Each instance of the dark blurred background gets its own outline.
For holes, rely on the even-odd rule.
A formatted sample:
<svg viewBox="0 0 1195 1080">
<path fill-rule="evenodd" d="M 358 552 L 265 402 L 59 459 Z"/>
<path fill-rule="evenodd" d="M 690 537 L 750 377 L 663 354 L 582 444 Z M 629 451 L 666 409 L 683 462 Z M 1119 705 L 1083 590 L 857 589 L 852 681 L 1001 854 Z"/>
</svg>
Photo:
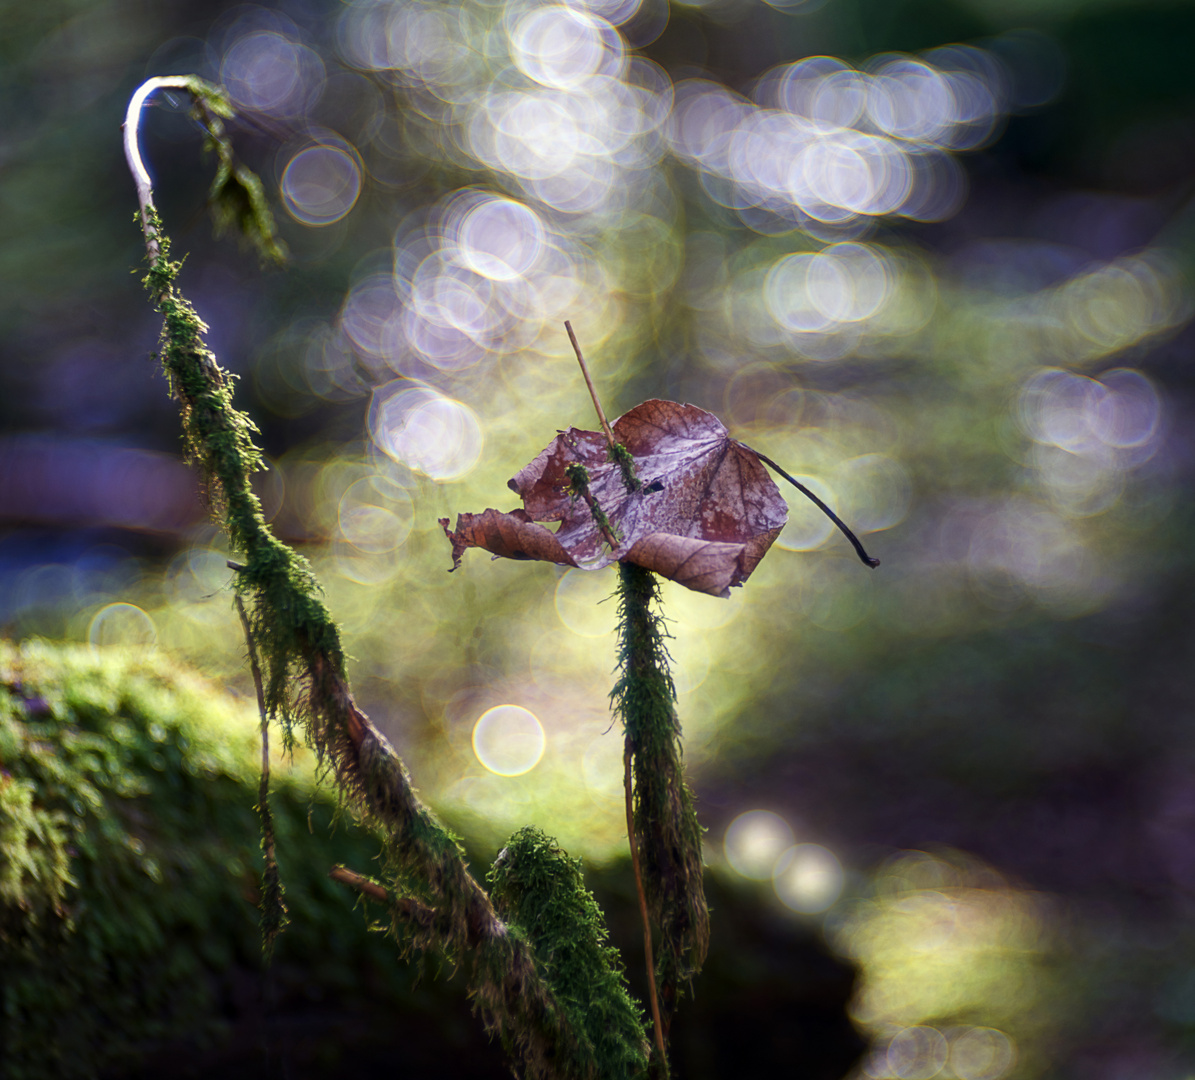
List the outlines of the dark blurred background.
<svg viewBox="0 0 1195 1080">
<path fill-rule="evenodd" d="M 515 0 L 287 0 L 274 6 L 5 0 L 0 48 L 0 427 L 0 620 L 6 633 L 163 651 L 247 690 L 223 544 L 180 457 L 177 414 L 152 357 L 160 324 L 139 285 L 142 250 L 119 130 L 130 94 L 149 75 L 195 72 L 226 87 L 241 115 L 230 126 L 238 153 L 262 175 L 291 258 L 280 270 L 212 234 L 203 209 L 213 167 L 183 101 L 161 91 L 143 114 L 141 143 L 192 299 L 271 460 L 260 490 L 277 532 L 309 555 L 342 625 L 360 698 L 400 747 L 424 795 L 482 851 L 532 821 L 599 870 L 623 844 L 619 733 L 608 731 L 614 619 L 611 575 L 470 557 L 454 576 L 437 517 L 515 504 L 505 482 L 565 426 L 595 426 L 561 323 L 573 321 L 611 417 L 652 396 L 697 403 L 823 495 L 884 562 L 874 574 L 857 564 L 839 533 L 794 491 L 789 527 L 746 587 L 727 602 L 665 585 L 687 758 L 714 867 L 742 888 L 714 914 L 714 937 L 783 923 L 859 967 L 848 1016 L 872 1048 L 854 1075 L 883 1078 L 1174 1078 L 1195 1074 L 1195 735 L 1191 730 L 1191 470 L 1195 4 L 1174 0 L 709 0 L 596 0 L 568 5 Z M 795 967 L 711 984 L 727 1015 L 801 983 Z"/>
</svg>

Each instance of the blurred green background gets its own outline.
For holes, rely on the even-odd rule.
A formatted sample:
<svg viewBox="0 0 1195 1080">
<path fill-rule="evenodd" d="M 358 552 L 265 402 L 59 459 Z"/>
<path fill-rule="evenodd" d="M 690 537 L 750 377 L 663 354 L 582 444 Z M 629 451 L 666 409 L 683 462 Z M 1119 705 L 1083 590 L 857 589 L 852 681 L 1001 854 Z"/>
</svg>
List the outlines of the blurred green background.
<svg viewBox="0 0 1195 1080">
<path fill-rule="evenodd" d="M 142 250 L 119 132 L 129 95 L 148 75 L 193 72 L 225 85 L 240 110 L 233 141 L 264 178 L 292 259 L 268 271 L 209 228 L 202 211 L 211 169 L 183 103 L 160 93 L 144 114 L 142 144 L 183 279 L 272 461 L 260 490 L 277 532 L 312 559 L 345 637 L 358 698 L 399 747 L 425 797 L 482 851 L 522 824 L 537 823 L 596 868 L 622 848 L 621 742 L 607 715 L 613 656 L 613 575 L 469 556 L 455 575 L 438 517 L 517 505 L 505 483 L 564 427 L 595 424 L 562 324 L 572 320 L 611 418 L 651 396 L 697 404 L 821 493 L 884 563 L 869 573 L 822 516 L 794 492 L 789 527 L 747 585 L 727 602 L 665 585 L 686 754 L 713 865 L 759 886 L 741 917 L 795 919 L 861 968 L 849 1015 L 873 1048 L 855 1076 L 908 1078 L 1180 1078 L 1195 1074 L 1195 812 L 1190 555 L 1192 181 L 1195 176 L 1195 4 L 1141 0 L 721 0 L 669 7 L 663 0 L 286 1 L 275 6 L 50 2 L 2 5 L 0 197 L 0 617 L 6 633 L 159 651 L 249 695 L 223 545 L 178 454 L 178 419 L 152 359 L 159 324 L 137 283 Z"/>
</svg>

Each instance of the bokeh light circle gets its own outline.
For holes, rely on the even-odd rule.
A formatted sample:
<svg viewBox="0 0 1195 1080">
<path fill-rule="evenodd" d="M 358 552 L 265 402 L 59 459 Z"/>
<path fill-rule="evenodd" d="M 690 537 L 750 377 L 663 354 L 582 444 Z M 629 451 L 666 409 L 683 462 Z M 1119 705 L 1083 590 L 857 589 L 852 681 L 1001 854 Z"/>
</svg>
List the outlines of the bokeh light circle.
<svg viewBox="0 0 1195 1080">
<path fill-rule="evenodd" d="M 446 397 L 427 387 L 412 384 L 409 380 L 398 379 L 373 389 L 368 420 L 369 431 L 376 444 L 390 457 L 436 480 L 456 480 L 468 474 L 479 462 L 484 441 L 479 420 L 473 410 L 463 403 Z"/>
<path fill-rule="evenodd" d="M 475 201 L 459 219 L 455 238 L 462 260 L 471 270 L 484 277 L 499 281 L 516 281 L 529 273 L 539 260 L 545 241 L 545 228 L 538 214 L 523 204 L 512 199 L 490 196 Z"/>
<path fill-rule="evenodd" d="M 773 885 L 780 900 L 792 910 L 806 914 L 815 914 L 826 910 L 836 902 L 841 894 L 844 881 L 843 869 L 838 859 L 829 849 L 817 844 L 806 843 L 789 847 L 776 859 L 772 872 Z"/>
<path fill-rule="evenodd" d="M 579 569 L 570 569 L 560 579 L 554 593 L 554 605 L 560 621 L 570 630 L 579 636 L 593 638 L 610 636 L 615 628 L 616 606 L 611 600 L 612 583 L 607 575 Z"/>
<path fill-rule="evenodd" d="M 1158 431 L 1161 418 L 1161 401 L 1157 390 L 1149 379 L 1140 371 L 1123 368 L 1104 373 L 1099 379 L 1109 393 L 1096 404 L 1095 424 L 1101 440 L 1105 445 L 1119 449 L 1138 448 L 1153 440 Z"/>
<path fill-rule="evenodd" d="M 1003 1031 L 985 1027 L 968 1028 L 954 1037 L 950 1045 L 949 1063 L 951 1071 L 961 1080 L 998 1080 L 1010 1070 L 1016 1061 L 1016 1051 L 1011 1039 Z"/>
<path fill-rule="evenodd" d="M 91 620 L 88 631 L 88 640 L 92 646 L 101 647 L 121 646 L 135 648 L 149 648 L 156 645 L 158 637 L 156 625 L 151 616 L 138 606 L 125 602 L 109 603 L 99 610 Z"/>
<path fill-rule="evenodd" d="M 577 89 L 596 74 L 609 71 L 612 61 L 621 61 L 623 50 L 622 39 L 608 22 L 593 14 L 562 5 L 550 5 L 535 10 L 522 17 L 511 32 L 511 48 L 515 64 L 530 78 L 541 85 L 560 90 Z"/>
<path fill-rule="evenodd" d="M 297 115 L 310 106 L 322 90 L 325 74 L 323 63 L 312 50 L 277 32 L 264 30 L 248 33 L 238 38 L 225 53 L 221 68 L 221 81 L 235 102 L 249 109 L 281 115 Z"/>
<path fill-rule="evenodd" d="M 1095 442 L 1117 449 L 1143 446 L 1155 436 L 1160 418 L 1160 400 L 1156 390 L 1146 376 L 1132 369 L 1115 369 L 1097 380 L 1050 367 L 1031 377 L 1023 388 L 1020 401 L 1020 417 L 1024 428 L 1035 441 L 1079 453 Z"/>
<path fill-rule="evenodd" d="M 949 1048 L 946 1038 L 935 1028 L 921 1025 L 905 1028 L 897 1033 L 890 1041 L 887 1052 L 887 1065 L 891 1075 L 902 1080 L 930 1080 L 942 1071 L 949 1057 Z"/>
<path fill-rule="evenodd" d="M 302 223 L 313 226 L 330 225 L 346 216 L 355 204 L 361 191 L 362 175 L 360 165 L 354 154 L 343 148 L 331 145 L 317 145 L 301 150 L 291 158 L 283 171 L 280 187 L 283 200 L 289 212 Z"/>
<path fill-rule="evenodd" d="M 907 515 L 912 501 L 912 484 L 909 475 L 901 465 L 886 455 L 875 453 L 858 456 L 843 463 L 835 472 L 836 480 L 845 494 L 846 515 L 856 533 L 879 531 L 891 528 L 903 521 Z"/>
<path fill-rule="evenodd" d="M 367 554 L 381 554 L 395 549 L 404 543 L 413 527 L 414 517 L 413 503 L 405 490 L 383 477 L 373 476 L 355 480 L 345 491 L 339 502 L 337 514 L 338 525 L 343 538 L 356 549 Z"/>
<path fill-rule="evenodd" d="M 608 734 L 595 737 L 586 750 L 582 758 L 582 774 L 586 787 L 597 802 L 622 802 L 624 795 L 624 773 L 623 750 L 621 741 Z"/>
<path fill-rule="evenodd" d="M 508 704 L 496 706 L 483 713 L 474 726 L 472 737 L 472 746 L 477 759 L 488 770 L 500 776 L 518 776 L 530 771 L 540 762 L 546 747 L 546 737 L 541 723 L 533 713 L 522 707 Z"/>
<path fill-rule="evenodd" d="M 777 814 L 766 810 L 753 810 L 741 814 L 732 821 L 725 834 L 724 852 L 731 867 L 745 877 L 756 880 L 766 880 L 771 877 L 777 860 L 793 843 L 793 833 L 787 822 Z"/>
</svg>

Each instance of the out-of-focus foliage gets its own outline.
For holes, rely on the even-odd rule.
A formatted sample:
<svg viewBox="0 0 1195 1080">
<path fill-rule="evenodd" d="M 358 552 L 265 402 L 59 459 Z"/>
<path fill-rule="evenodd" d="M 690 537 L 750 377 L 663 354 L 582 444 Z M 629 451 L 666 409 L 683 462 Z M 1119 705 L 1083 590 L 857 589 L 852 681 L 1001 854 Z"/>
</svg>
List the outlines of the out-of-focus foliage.
<svg viewBox="0 0 1195 1080">
<path fill-rule="evenodd" d="M 472 507 L 513 508 L 505 481 L 564 425 L 593 426 L 560 322 L 575 325 L 611 417 L 654 396 L 703 406 L 833 504 L 885 565 L 869 575 L 815 509 L 793 502 L 790 523 L 747 587 L 724 602 L 665 587 L 686 749 L 713 858 L 774 881 L 781 909 L 806 918 L 865 888 L 861 879 L 894 850 L 944 844 L 974 853 L 1021 885 L 956 884 L 996 906 L 1041 889 L 1069 899 L 1037 913 L 1047 937 L 1062 923 L 1096 987 L 1077 1010 L 1043 998 L 1031 1037 L 999 999 L 956 1021 L 909 1007 L 890 1023 L 939 1031 L 959 1077 L 1004 1037 L 1025 1042 L 1000 1076 L 1069 1069 L 1084 1078 L 1189 1069 L 1191 935 L 1181 929 L 1195 875 L 1186 767 L 1195 746 L 1181 721 L 1193 703 L 1181 672 L 1192 641 L 1179 597 L 1190 585 L 1190 176 L 1195 165 L 1195 93 L 1184 48 L 1195 35 L 1195 5 L 1118 0 L 804 0 L 560 4 L 356 2 L 257 6 L 3 5 L 1 220 L 0 508 L 12 530 L 0 543 L 0 602 L 8 632 L 132 644 L 190 658 L 213 676 L 246 685 L 223 550 L 177 461 L 177 419 L 145 361 L 158 330 L 126 272 L 141 258 L 117 130 L 129 94 L 146 74 L 193 71 L 226 87 L 243 119 L 230 133 L 280 203 L 291 269 L 261 275 L 197 223 L 211 177 L 195 164 L 201 135 L 164 97 L 147 114 L 144 144 L 167 225 L 190 256 L 183 278 L 273 457 L 260 489 L 276 528 L 310 557 L 345 634 L 354 687 L 401 748 L 423 793 L 481 844 L 535 821 L 595 861 L 622 845 L 621 751 L 608 719 L 614 619 L 607 576 L 473 559 L 455 576 L 436 519 Z M 740 814 L 767 810 L 749 823 L 741 851 L 725 830 Z"/>
<path fill-rule="evenodd" d="M 863 1066 L 864 1075 L 875 1078 L 940 1075 L 946 1067 L 961 1080 L 978 1080 L 1007 1074 L 1018 1061 L 1023 1071 L 1041 1070 L 1059 1021 L 1070 1010 L 1064 994 L 1074 990 L 1059 978 L 1060 943 L 1051 940 L 1053 920 L 1046 897 L 1009 886 L 989 868 L 920 853 L 907 853 L 882 866 L 872 883 L 873 895 L 842 906 L 834 915 L 831 935 L 843 953 L 857 960 L 867 975 L 852 1004 L 852 1017 L 875 1040 L 871 1057 Z"/>
</svg>

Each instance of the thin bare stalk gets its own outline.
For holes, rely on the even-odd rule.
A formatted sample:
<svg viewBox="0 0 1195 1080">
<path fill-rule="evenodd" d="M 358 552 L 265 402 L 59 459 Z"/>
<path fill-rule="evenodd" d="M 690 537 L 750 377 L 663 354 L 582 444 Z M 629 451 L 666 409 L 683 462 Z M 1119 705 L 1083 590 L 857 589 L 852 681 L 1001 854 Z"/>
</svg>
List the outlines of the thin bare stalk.
<svg viewBox="0 0 1195 1080">
<path fill-rule="evenodd" d="M 650 918 L 643 883 L 638 850 L 634 830 L 632 771 L 633 746 L 627 738 L 624 753 L 624 784 L 627 831 L 633 872 L 640 909 L 644 935 L 645 962 L 649 999 L 652 1017 L 654 1040 L 659 1060 L 666 1070 L 666 1051 L 655 976 Z"/>
<path fill-rule="evenodd" d="M 606 418 L 580 347 L 570 322 L 565 320 L 564 325 L 579 364 L 588 390 L 594 405 L 600 424 L 610 446 L 614 447 L 616 443 L 612 430 Z"/>
<path fill-rule="evenodd" d="M 268 961 L 277 937 L 287 922 L 287 910 L 283 897 L 283 889 L 276 857 L 275 837 L 271 811 L 269 805 L 269 781 L 270 777 L 268 717 L 261 670 L 250 622 L 241 597 L 235 594 L 234 600 L 246 639 L 249 661 L 255 688 L 261 723 L 261 776 L 259 784 L 258 808 L 262 830 L 263 868 L 261 910 L 264 952 Z"/>
</svg>

